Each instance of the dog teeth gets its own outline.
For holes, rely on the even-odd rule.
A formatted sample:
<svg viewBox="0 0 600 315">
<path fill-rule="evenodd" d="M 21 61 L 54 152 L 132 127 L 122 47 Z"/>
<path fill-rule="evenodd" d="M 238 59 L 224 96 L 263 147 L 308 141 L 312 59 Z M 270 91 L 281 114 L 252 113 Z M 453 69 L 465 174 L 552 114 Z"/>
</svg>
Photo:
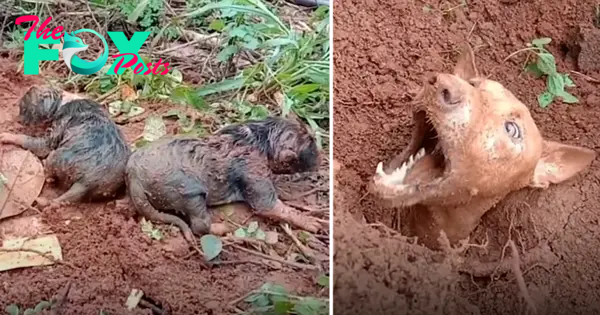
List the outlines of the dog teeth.
<svg viewBox="0 0 600 315">
<path fill-rule="evenodd" d="M 425 150 L 426 149 L 422 148 L 417 152 L 416 157 L 417 160 L 421 158 L 425 155 Z"/>
<path fill-rule="evenodd" d="M 386 176 L 385 172 L 383 170 L 383 163 L 381 162 L 379 162 L 376 169 L 376 174 L 380 176 Z"/>
<path fill-rule="evenodd" d="M 377 166 L 376 173 L 378 176 L 387 178 L 387 183 L 397 185 L 402 184 L 408 172 L 414 165 L 418 161 L 425 156 L 426 153 L 424 148 L 420 148 L 414 155 L 409 156 L 408 160 L 390 174 L 386 174 L 383 170 L 383 164 L 381 161 Z"/>
</svg>

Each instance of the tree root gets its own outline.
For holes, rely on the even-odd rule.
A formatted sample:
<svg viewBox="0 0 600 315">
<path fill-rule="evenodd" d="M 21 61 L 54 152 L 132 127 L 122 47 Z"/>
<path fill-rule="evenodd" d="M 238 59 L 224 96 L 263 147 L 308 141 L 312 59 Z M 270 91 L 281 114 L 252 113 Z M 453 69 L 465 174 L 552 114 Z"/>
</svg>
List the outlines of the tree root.
<svg viewBox="0 0 600 315">
<path fill-rule="evenodd" d="M 513 264 L 512 260 L 503 259 L 499 262 L 493 262 L 483 263 L 473 259 L 471 259 L 464 262 L 462 266 L 459 268 L 459 272 L 469 274 L 475 277 L 492 277 L 493 275 L 504 274 L 513 271 Z M 525 266 L 540 265 L 546 269 L 550 269 L 557 264 L 559 259 L 551 250 L 547 244 L 541 244 L 527 252 L 520 260 L 521 264 Z M 509 244 L 515 244 L 510 239 Z"/>
</svg>

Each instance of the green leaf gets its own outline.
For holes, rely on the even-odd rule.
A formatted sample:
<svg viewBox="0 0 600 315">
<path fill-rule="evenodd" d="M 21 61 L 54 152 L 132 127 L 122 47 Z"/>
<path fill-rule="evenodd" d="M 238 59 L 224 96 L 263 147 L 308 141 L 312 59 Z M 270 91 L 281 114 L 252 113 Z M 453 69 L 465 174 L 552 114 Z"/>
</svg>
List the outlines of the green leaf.
<svg viewBox="0 0 600 315">
<path fill-rule="evenodd" d="M 253 221 L 249 223 L 247 231 L 251 234 L 257 231 L 257 230 L 259 226 L 257 221 Z"/>
<path fill-rule="evenodd" d="M 539 53 L 538 55 L 537 66 L 539 70 L 548 75 L 551 75 L 556 73 L 557 71 L 556 66 L 555 59 L 553 55 L 549 53 Z"/>
<path fill-rule="evenodd" d="M 230 37 L 239 38 L 241 39 L 247 37 L 245 36 L 249 35 L 249 29 L 247 26 L 243 25 L 232 29 L 229 33 L 229 35 Z"/>
<path fill-rule="evenodd" d="M 559 73 L 555 73 L 547 76 L 547 91 L 553 94 L 554 95 L 558 95 L 564 91 L 564 83 L 562 75 L 558 74 Z"/>
<path fill-rule="evenodd" d="M 200 242 L 201 240 L 201 246 L 205 256 L 205 259 L 209 261 L 215 258 L 221 253 L 222 249 L 222 243 L 221 239 L 215 236 L 210 234 L 205 234 L 207 235 L 202 236 Z"/>
<path fill-rule="evenodd" d="M 560 92 L 562 93 L 555 95 L 561 98 L 564 103 L 568 103 L 570 104 L 574 103 L 578 103 L 578 98 L 573 95 L 565 91 Z"/>
<path fill-rule="evenodd" d="M 242 87 L 245 81 L 242 77 L 237 79 L 226 79 L 220 82 L 205 85 L 200 88 L 195 93 L 200 96 L 205 96 L 210 95 L 216 93 L 220 93 L 238 89 Z"/>
<path fill-rule="evenodd" d="M 260 228 L 256 230 L 255 234 L 255 238 L 258 240 L 265 241 L 266 239 L 266 235 L 264 231 Z"/>
<path fill-rule="evenodd" d="M 251 36 L 247 36 L 243 38 L 245 42 L 243 46 L 247 49 L 252 50 L 253 50 L 257 49 L 259 45 L 259 41 L 255 38 Z"/>
<path fill-rule="evenodd" d="M 137 21 L 137 20 L 146 8 L 149 3 L 149 0 L 142 0 L 142 1 L 138 3 L 138 4 L 131 14 L 128 17 L 128 22 L 133 23 Z"/>
<path fill-rule="evenodd" d="M 321 286 L 325 287 L 329 287 L 329 276 L 324 275 L 320 275 L 318 279 L 317 278 L 317 283 Z"/>
<path fill-rule="evenodd" d="M 299 315 L 313 315 L 318 314 L 325 307 L 325 303 L 322 301 L 311 297 L 307 297 L 297 303 L 293 310 Z"/>
<path fill-rule="evenodd" d="M 244 228 L 238 228 L 238 229 L 234 231 L 234 236 L 240 238 L 245 238 L 246 236 L 246 230 L 245 232 Z"/>
<path fill-rule="evenodd" d="M 567 87 L 575 87 L 575 84 L 569 76 L 568 74 L 562 74 L 564 82 L 564 85 Z"/>
<path fill-rule="evenodd" d="M 15 304 L 11 304 L 5 308 L 5 311 L 10 315 L 19 315 L 20 311 L 19 307 Z"/>
<path fill-rule="evenodd" d="M 550 104 L 552 103 L 554 96 L 554 95 L 547 91 L 545 91 L 539 95 L 538 96 L 538 102 L 540 106 L 540 107 L 545 108 Z"/>
<path fill-rule="evenodd" d="M 251 115 L 249 118 L 249 119 L 260 120 L 265 119 L 269 114 L 269 112 L 267 108 L 263 105 L 258 105 L 251 108 Z"/>
<path fill-rule="evenodd" d="M 178 86 L 172 91 L 171 96 L 171 100 L 177 103 L 185 105 L 190 105 L 196 109 L 202 110 L 206 109 L 207 105 L 203 98 L 195 92 L 195 89 L 185 86 Z"/>
<path fill-rule="evenodd" d="M 292 94 L 298 95 L 303 94 L 308 94 L 318 90 L 321 86 L 320 84 L 316 84 L 312 83 L 314 84 L 304 84 L 295 86 L 288 91 Z"/>
<path fill-rule="evenodd" d="M 268 283 L 266 283 L 262 285 L 260 290 L 264 292 L 265 291 L 276 293 L 278 295 L 287 295 L 288 293 L 286 289 L 282 286 L 277 284 L 266 282 Z"/>
<path fill-rule="evenodd" d="M 35 313 L 34 309 L 29 308 L 25 310 L 23 314 L 24 315 L 34 315 Z"/>
<path fill-rule="evenodd" d="M 49 302 L 47 301 L 40 301 L 36 306 L 34 310 L 34 313 L 38 314 L 39 313 L 46 309 L 48 309 L 53 305 Z"/>
<path fill-rule="evenodd" d="M 286 299 L 274 302 L 274 310 L 275 314 L 280 315 L 285 315 L 290 314 L 290 311 L 294 308 L 294 304 L 288 300 Z"/>
<path fill-rule="evenodd" d="M 529 63 L 525 68 L 525 70 L 531 73 L 532 73 L 533 76 L 537 78 L 541 77 L 543 74 L 543 73 L 538 67 L 536 63 Z"/>
<path fill-rule="evenodd" d="M 552 40 L 551 38 L 543 37 L 545 38 L 540 38 L 532 40 L 531 43 L 532 45 L 536 46 L 541 47 L 544 45 L 545 45 L 549 44 Z"/>
<path fill-rule="evenodd" d="M 210 22 L 212 23 L 209 24 L 209 28 L 216 31 L 221 31 L 225 28 L 225 24 L 223 20 L 217 19 L 214 20 Z"/>
<path fill-rule="evenodd" d="M 201 15 L 209 11 L 213 10 L 218 9 L 222 11 L 225 9 L 240 13 L 246 13 L 260 15 L 269 19 L 277 23 L 280 29 L 286 32 L 289 32 L 289 28 L 276 16 L 270 11 L 266 7 L 260 0 L 248 0 L 258 7 L 258 8 L 246 5 L 235 5 L 221 2 L 215 3 L 210 3 L 194 11 L 179 17 L 182 18 L 196 16 Z"/>
<path fill-rule="evenodd" d="M 227 61 L 233 56 L 239 52 L 239 48 L 235 45 L 229 45 L 231 46 L 227 46 L 223 49 L 217 54 L 216 59 L 221 62 L 225 62 Z"/>
<path fill-rule="evenodd" d="M 271 39 L 264 42 L 262 46 L 266 48 L 273 48 L 281 46 L 292 45 L 296 47 L 297 49 L 298 45 L 297 41 L 289 38 L 274 38 L 276 39 Z"/>
</svg>

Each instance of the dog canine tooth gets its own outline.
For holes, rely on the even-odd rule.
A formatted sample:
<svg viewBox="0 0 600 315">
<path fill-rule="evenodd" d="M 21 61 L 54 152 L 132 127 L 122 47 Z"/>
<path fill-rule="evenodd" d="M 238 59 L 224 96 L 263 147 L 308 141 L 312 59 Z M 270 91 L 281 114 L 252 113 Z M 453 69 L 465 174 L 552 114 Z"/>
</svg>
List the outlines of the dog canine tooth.
<svg viewBox="0 0 600 315">
<path fill-rule="evenodd" d="M 387 175 L 383 170 L 383 163 L 381 162 L 379 162 L 376 169 L 376 173 L 377 175 L 382 176 L 382 177 Z"/>
</svg>

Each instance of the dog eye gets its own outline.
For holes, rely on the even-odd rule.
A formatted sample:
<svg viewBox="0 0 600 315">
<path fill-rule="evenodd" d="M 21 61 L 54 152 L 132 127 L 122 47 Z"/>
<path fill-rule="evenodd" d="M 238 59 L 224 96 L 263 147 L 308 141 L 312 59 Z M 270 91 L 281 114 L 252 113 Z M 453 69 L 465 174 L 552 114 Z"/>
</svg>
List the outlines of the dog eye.
<svg viewBox="0 0 600 315">
<path fill-rule="evenodd" d="M 521 131 L 519 127 L 516 123 L 511 121 L 507 121 L 506 123 L 505 121 L 505 130 L 507 133 L 511 138 L 520 139 L 521 137 Z"/>
</svg>

